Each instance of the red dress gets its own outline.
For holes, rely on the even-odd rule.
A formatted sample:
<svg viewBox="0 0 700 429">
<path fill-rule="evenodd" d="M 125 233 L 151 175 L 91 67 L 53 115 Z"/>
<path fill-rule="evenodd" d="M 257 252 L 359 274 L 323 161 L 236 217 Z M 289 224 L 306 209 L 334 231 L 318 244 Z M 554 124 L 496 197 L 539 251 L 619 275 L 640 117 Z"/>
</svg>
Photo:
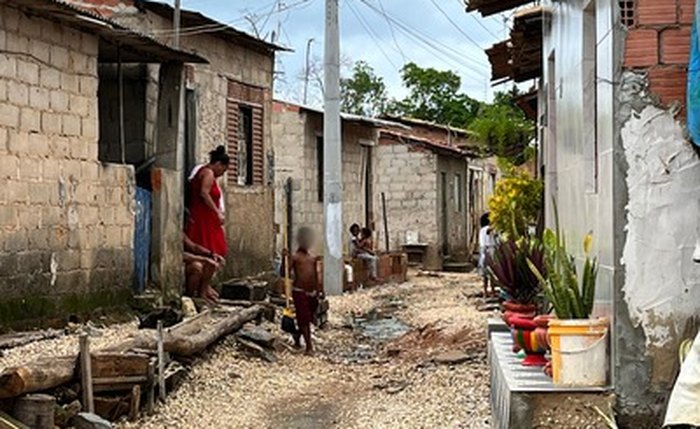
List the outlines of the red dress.
<svg viewBox="0 0 700 429">
<path fill-rule="evenodd" d="M 204 173 L 209 167 L 202 167 L 191 182 L 189 190 L 190 194 L 189 221 L 185 229 L 185 233 L 193 242 L 202 246 L 214 253 L 221 256 L 226 256 L 228 250 L 223 227 L 220 222 L 217 212 L 207 206 L 201 194 L 202 184 Z M 220 199 L 222 198 L 222 193 L 215 179 L 210 190 L 210 195 L 215 205 L 219 206 Z"/>
</svg>

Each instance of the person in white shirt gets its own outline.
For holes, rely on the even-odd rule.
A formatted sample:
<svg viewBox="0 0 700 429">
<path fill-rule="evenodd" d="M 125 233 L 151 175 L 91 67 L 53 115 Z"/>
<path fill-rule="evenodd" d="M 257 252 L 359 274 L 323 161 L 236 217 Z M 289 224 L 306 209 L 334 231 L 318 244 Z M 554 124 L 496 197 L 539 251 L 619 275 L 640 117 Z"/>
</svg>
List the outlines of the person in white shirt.
<svg viewBox="0 0 700 429">
<path fill-rule="evenodd" d="M 491 227 L 490 222 L 489 213 L 486 213 L 481 216 L 480 222 L 481 228 L 479 234 L 479 255 L 478 270 L 483 279 L 484 297 L 489 296 L 489 278 L 487 264 L 487 256 L 491 255 L 496 244 L 495 239 L 495 233 Z M 495 290 L 492 284 L 491 287 L 491 294 L 495 296 Z"/>
</svg>

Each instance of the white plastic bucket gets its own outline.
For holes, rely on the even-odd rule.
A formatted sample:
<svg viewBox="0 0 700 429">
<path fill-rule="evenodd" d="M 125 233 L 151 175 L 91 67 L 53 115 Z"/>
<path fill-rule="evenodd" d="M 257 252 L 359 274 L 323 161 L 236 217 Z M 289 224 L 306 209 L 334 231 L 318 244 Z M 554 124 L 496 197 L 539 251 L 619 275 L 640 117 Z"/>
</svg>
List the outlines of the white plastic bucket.
<svg viewBox="0 0 700 429">
<path fill-rule="evenodd" d="M 550 319 L 548 334 L 552 356 L 552 366 L 553 380 L 555 385 L 587 387 L 605 386 L 607 382 L 607 369 L 608 365 L 607 346 L 608 320 L 604 318 L 597 319 L 577 320 L 570 320 Z"/>
</svg>

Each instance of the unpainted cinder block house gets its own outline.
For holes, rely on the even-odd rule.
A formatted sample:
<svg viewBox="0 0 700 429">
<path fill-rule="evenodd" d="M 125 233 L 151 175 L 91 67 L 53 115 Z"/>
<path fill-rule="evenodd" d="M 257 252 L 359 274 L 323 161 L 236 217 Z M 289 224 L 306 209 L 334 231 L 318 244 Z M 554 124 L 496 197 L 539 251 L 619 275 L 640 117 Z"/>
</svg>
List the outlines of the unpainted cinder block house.
<svg viewBox="0 0 700 429">
<path fill-rule="evenodd" d="M 123 302 L 131 294 L 135 268 L 134 251 L 137 169 L 126 161 L 123 143 L 118 162 L 111 162 L 103 150 L 113 138 L 124 143 L 124 127 L 104 128 L 106 119 L 114 121 L 125 108 L 124 98 L 103 93 L 106 78 L 100 71 L 103 67 L 113 71 L 128 63 L 159 63 L 164 76 L 177 74 L 185 62 L 204 62 L 201 57 L 171 48 L 155 40 L 96 15 L 56 0 L 1 0 L 0 8 L 0 323 L 21 319 L 47 318 Z M 159 84 L 161 95 L 155 107 L 178 113 L 170 98 L 172 88 Z M 162 132 L 153 144 L 161 148 L 171 124 L 158 119 L 155 124 Z"/>
</svg>

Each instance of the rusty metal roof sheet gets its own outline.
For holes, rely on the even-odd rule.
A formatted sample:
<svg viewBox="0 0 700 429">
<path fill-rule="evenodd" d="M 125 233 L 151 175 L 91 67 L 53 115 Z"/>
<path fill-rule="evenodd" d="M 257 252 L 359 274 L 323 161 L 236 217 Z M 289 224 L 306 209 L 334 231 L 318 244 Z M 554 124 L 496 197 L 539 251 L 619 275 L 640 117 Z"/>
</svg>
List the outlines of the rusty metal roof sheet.
<svg viewBox="0 0 700 429">
<path fill-rule="evenodd" d="M 542 55 L 543 23 L 546 12 L 541 6 L 519 12 L 515 17 L 510 39 L 493 45 L 486 52 L 492 67 L 492 79 L 496 84 L 511 80 L 518 82 L 540 77 L 542 72 Z"/>
<path fill-rule="evenodd" d="M 64 24 L 82 31 L 97 35 L 100 39 L 98 58 L 100 62 L 116 62 L 120 57 L 123 62 L 155 63 L 173 61 L 196 63 L 207 63 L 206 59 L 198 55 L 167 46 L 150 37 L 127 28 L 100 15 L 75 6 L 63 0 L 6 0 L 8 4 L 21 10 L 30 15 L 37 16 Z"/>
<path fill-rule="evenodd" d="M 228 24 L 217 21 L 197 11 L 187 10 L 183 9 L 180 16 L 181 22 L 181 28 L 185 31 L 189 28 L 198 28 L 197 34 L 209 34 L 264 52 L 287 51 L 292 51 L 289 48 L 274 44 L 237 29 Z M 137 4 L 145 9 L 168 19 L 173 19 L 174 9 L 170 4 L 157 1 L 138 0 Z"/>
<path fill-rule="evenodd" d="M 468 12 L 479 11 L 483 17 L 506 11 L 532 2 L 534 0 L 469 0 L 466 9 Z"/>
</svg>

